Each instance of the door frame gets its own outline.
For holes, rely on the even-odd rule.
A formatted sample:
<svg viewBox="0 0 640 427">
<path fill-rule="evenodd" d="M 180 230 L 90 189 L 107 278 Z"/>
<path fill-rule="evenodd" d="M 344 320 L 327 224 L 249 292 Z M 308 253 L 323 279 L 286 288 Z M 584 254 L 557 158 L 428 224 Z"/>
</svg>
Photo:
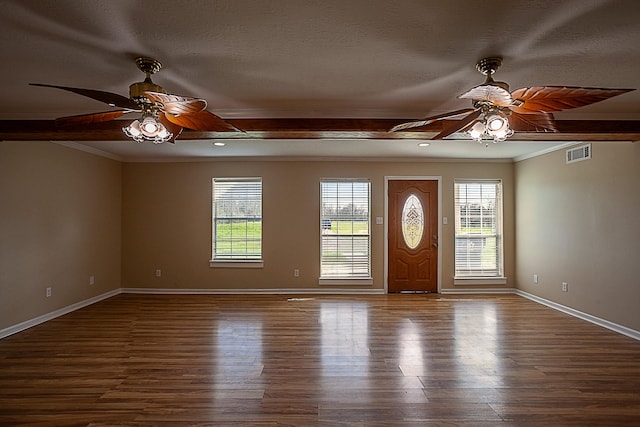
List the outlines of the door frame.
<svg viewBox="0 0 640 427">
<path fill-rule="evenodd" d="M 384 179 L 384 264 L 384 292 L 388 295 L 388 265 L 389 261 L 388 240 L 388 230 L 389 226 L 388 221 L 389 197 L 388 193 L 389 181 L 402 181 L 411 180 L 416 181 L 420 180 L 431 181 L 437 181 L 438 195 L 438 236 L 437 265 L 437 292 L 441 294 L 442 257 L 442 250 L 443 246 L 442 241 L 442 176 L 385 176 Z"/>
</svg>

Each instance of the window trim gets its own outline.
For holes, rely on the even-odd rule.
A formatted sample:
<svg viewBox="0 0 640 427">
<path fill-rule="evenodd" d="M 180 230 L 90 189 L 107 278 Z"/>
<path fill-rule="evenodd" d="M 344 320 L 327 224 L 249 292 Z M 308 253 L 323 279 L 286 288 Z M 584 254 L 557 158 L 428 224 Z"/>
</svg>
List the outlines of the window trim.
<svg viewBox="0 0 640 427">
<path fill-rule="evenodd" d="M 461 276 L 454 276 L 454 285 L 507 285 L 507 278 L 503 276 L 487 277 Z"/>
<path fill-rule="evenodd" d="M 211 259 L 209 262 L 210 267 L 221 268 L 264 268 L 264 262 L 262 259 L 258 260 L 219 260 Z"/>
<path fill-rule="evenodd" d="M 463 178 L 454 180 L 454 195 L 453 193 L 454 215 L 454 285 L 503 285 L 507 283 L 507 279 L 504 273 L 504 231 L 503 227 L 504 207 L 503 179 L 471 179 Z M 460 274 L 456 264 L 457 231 L 459 218 L 458 219 L 456 189 L 458 184 L 498 184 L 500 192 L 498 199 L 499 201 L 499 212 L 496 213 L 496 232 L 495 236 L 498 242 L 500 248 L 497 255 L 497 270 L 495 275 Z"/>
<path fill-rule="evenodd" d="M 371 180 L 368 178 L 334 178 L 322 177 L 319 182 L 319 219 L 318 223 L 320 256 L 319 261 L 319 268 L 320 276 L 318 279 L 318 285 L 373 285 L 373 280 L 371 273 L 371 255 L 372 250 L 371 245 L 372 234 L 371 219 Z M 354 183 L 358 182 L 367 184 L 367 220 L 368 230 L 366 235 L 368 240 L 367 267 L 367 275 L 351 276 L 347 275 L 343 276 L 330 276 L 322 275 L 322 270 L 323 236 L 322 232 L 324 227 L 323 222 L 323 193 L 322 189 L 323 183 Z"/>
<path fill-rule="evenodd" d="M 213 177 L 211 180 L 212 186 L 211 215 L 210 219 L 211 231 L 211 258 L 209 262 L 209 267 L 222 268 L 264 268 L 263 234 L 261 230 L 260 237 L 260 258 L 216 258 L 215 247 L 215 221 L 216 217 L 215 212 L 216 206 L 215 191 L 216 181 L 223 182 L 256 182 L 260 183 L 260 223 L 263 224 L 263 181 L 262 177 Z"/>
</svg>

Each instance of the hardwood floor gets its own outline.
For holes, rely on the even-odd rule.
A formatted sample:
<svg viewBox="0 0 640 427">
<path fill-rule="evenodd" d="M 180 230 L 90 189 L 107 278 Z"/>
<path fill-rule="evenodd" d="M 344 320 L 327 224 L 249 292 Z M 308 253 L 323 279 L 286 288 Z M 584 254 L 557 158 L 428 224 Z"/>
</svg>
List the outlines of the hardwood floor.
<svg viewBox="0 0 640 427">
<path fill-rule="evenodd" d="M 0 340 L 0 424 L 44 426 L 180 426 L 184 425 L 249 426 L 396 426 L 457 425 L 490 426 L 640 425 L 640 342 L 514 295 L 492 296 L 390 295 L 368 296 L 283 296 L 141 295 L 123 294 Z"/>
</svg>

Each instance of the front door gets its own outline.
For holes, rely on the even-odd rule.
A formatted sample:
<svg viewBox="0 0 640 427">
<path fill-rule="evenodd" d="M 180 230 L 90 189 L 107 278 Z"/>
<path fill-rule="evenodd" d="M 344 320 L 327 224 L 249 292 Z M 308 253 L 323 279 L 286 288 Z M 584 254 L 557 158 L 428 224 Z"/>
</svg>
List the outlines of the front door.
<svg viewBox="0 0 640 427">
<path fill-rule="evenodd" d="M 438 238 L 438 181 L 432 180 L 389 180 L 388 186 L 388 292 L 414 291 L 419 292 L 437 292 Z"/>
</svg>

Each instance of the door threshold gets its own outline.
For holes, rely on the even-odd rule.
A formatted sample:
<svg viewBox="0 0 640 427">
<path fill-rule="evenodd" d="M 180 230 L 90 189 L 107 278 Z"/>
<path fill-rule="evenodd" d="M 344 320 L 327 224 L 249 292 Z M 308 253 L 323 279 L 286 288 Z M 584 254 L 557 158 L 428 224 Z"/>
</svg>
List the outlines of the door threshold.
<svg viewBox="0 0 640 427">
<path fill-rule="evenodd" d="M 435 293 L 432 291 L 412 290 L 411 290 L 404 290 L 399 292 L 402 294 L 426 294 Z"/>
</svg>

